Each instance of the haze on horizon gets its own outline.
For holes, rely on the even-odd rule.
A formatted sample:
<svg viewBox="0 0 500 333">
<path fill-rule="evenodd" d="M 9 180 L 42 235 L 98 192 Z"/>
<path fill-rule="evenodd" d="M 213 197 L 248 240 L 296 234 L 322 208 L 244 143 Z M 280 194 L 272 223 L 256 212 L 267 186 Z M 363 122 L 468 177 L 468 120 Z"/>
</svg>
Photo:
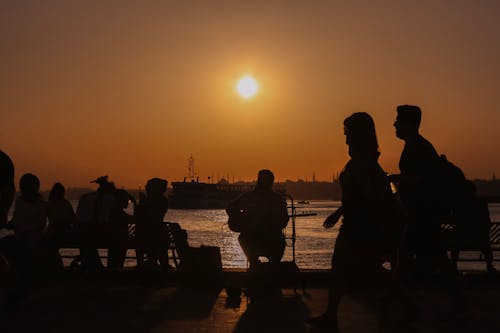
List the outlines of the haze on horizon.
<svg viewBox="0 0 500 333">
<path fill-rule="evenodd" d="M 87 186 L 90 180 L 107 173 L 118 186 L 137 187 L 153 176 L 180 181 L 187 173 L 187 159 L 193 153 L 200 179 L 206 181 L 208 176 L 234 176 L 236 180 L 253 180 L 260 168 L 274 170 L 278 180 L 310 178 L 314 170 L 317 179 L 328 180 L 343 167 L 348 157 L 343 134 L 342 120 L 353 112 L 366 111 L 372 115 L 376 124 L 381 154 L 381 165 L 389 172 L 396 172 L 403 143 L 394 136 L 395 107 L 400 104 L 417 104 L 423 109 L 422 134 L 432 142 L 438 151 L 460 166 L 469 178 L 490 178 L 495 172 L 500 175 L 500 93 L 500 2 L 484 0 L 476 1 L 263 1 L 60 1 L 9 0 L 0 2 L 0 148 L 10 155 L 16 165 L 16 178 L 26 172 L 38 174 L 45 189 L 57 181 L 73 186 Z M 250 74 L 259 82 L 259 94 L 245 101 L 235 91 L 235 83 L 243 74 Z"/>
</svg>

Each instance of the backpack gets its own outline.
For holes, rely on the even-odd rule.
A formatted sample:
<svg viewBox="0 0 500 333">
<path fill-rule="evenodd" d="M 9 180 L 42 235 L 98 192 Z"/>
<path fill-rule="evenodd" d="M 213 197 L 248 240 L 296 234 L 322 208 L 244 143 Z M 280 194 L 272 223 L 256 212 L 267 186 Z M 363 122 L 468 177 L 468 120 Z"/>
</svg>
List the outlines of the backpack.
<svg viewBox="0 0 500 333">
<path fill-rule="evenodd" d="M 439 211 L 443 218 L 449 219 L 458 205 L 466 199 L 467 195 L 467 180 L 462 170 L 457 166 L 448 160 L 445 155 L 440 155 L 441 164 L 441 168 L 437 185 L 438 189 Z"/>
</svg>

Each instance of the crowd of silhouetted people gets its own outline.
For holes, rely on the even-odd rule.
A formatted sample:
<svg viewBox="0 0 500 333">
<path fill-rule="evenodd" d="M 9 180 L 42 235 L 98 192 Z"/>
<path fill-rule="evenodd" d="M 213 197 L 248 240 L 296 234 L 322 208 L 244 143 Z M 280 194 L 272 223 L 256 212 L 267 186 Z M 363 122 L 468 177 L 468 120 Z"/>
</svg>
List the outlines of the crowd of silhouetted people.
<svg viewBox="0 0 500 333">
<path fill-rule="evenodd" d="M 322 316 L 307 318 L 310 325 L 336 330 L 338 306 L 342 297 L 348 292 L 361 286 L 373 286 L 387 293 L 391 301 L 399 302 L 404 314 L 403 322 L 410 322 L 418 316 L 419 307 L 412 303 L 406 292 L 406 286 L 423 284 L 438 285 L 448 295 L 453 307 L 452 314 L 459 315 L 467 309 L 456 264 L 460 250 L 473 248 L 483 252 L 488 272 L 495 272 L 489 236 L 490 221 L 487 203 L 475 194 L 474 184 L 466 179 L 462 171 L 435 150 L 432 144 L 420 134 L 421 110 L 417 105 L 399 105 L 394 125 L 397 137 L 405 142 L 399 164 L 400 174 L 388 175 L 378 163 L 380 154 L 374 121 L 369 114 L 362 112 L 352 114 L 344 120 L 344 133 L 350 158 L 339 177 L 342 193 L 342 206 L 326 219 L 323 227 L 332 229 L 342 217 L 342 222 L 333 253 L 328 305 Z M 230 229 L 239 233 L 240 244 L 250 263 L 250 269 L 261 265 L 259 257 L 267 257 L 270 264 L 279 263 L 283 255 L 284 240 L 280 231 L 287 225 L 286 204 L 271 187 L 274 178 L 270 170 L 261 170 L 255 191 L 244 194 L 229 204 L 227 209 Z M 389 262 L 391 270 L 383 264 Z M 451 252 L 451 261 L 447 251 Z"/>
<path fill-rule="evenodd" d="M 339 177 L 342 193 L 341 207 L 330 215 L 324 223 L 324 228 L 332 228 L 342 219 L 332 258 L 331 283 L 327 308 L 324 315 L 306 320 L 311 325 L 336 329 L 338 307 L 342 296 L 359 285 L 372 285 L 386 292 L 406 310 L 406 320 L 411 320 L 418 312 L 418 308 L 410 302 L 405 290 L 408 285 L 431 283 L 437 279 L 449 296 L 457 314 L 465 311 L 466 305 L 456 265 L 460 249 L 473 246 L 484 253 L 488 272 L 494 272 L 489 236 L 490 222 L 487 203 L 476 195 L 473 183 L 466 180 L 462 172 L 442 155 L 438 154 L 431 143 L 420 134 L 421 109 L 412 105 L 397 106 L 395 128 L 397 137 L 405 142 L 399 163 L 400 174 L 388 175 L 378 163 L 380 154 L 374 121 L 369 114 L 361 112 L 352 114 L 344 120 L 344 133 L 350 158 Z M 65 197 L 65 187 L 59 183 L 55 183 L 46 202 L 40 194 L 40 180 L 30 172 L 21 177 L 19 183 L 20 196 L 16 199 L 11 221 L 7 220 L 8 212 L 14 199 L 15 188 L 13 163 L 5 153 L 0 152 L 0 248 L 15 268 L 21 271 L 32 264 L 43 253 L 56 268 L 62 265 L 58 249 L 76 243 L 80 249 L 80 266 L 86 270 L 100 270 L 103 266 L 98 250 L 104 243 L 108 250 L 108 268 L 123 268 L 129 243 L 131 226 L 135 227 L 137 266 L 151 265 L 169 269 L 165 244 L 166 232 L 163 220 L 168 209 L 167 180 L 155 178 L 149 180 L 138 201 L 125 190 L 118 189 L 104 176 L 92 181 L 98 184 L 97 190 L 80 197 L 76 211 Z M 255 190 L 237 197 L 227 207 L 229 229 L 240 234 L 238 239 L 252 269 L 261 266 L 260 257 L 267 257 L 270 264 L 279 265 L 286 247 L 283 232 L 289 221 L 286 201 L 282 194 L 273 191 L 274 174 L 269 170 L 260 170 Z M 125 210 L 131 202 L 134 206 L 133 215 L 128 214 Z M 453 226 L 443 232 L 443 225 Z M 391 270 L 382 265 L 390 262 Z"/>
<path fill-rule="evenodd" d="M 97 190 L 83 195 L 79 200 L 75 211 L 65 196 L 65 187 L 60 183 L 54 184 L 46 202 L 40 193 L 40 180 L 34 174 L 28 173 L 21 177 L 19 183 L 20 195 L 16 198 L 11 220 L 7 220 L 8 212 L 14 198 L 13 163 L 3 151 L 1 157 L 2 170 L 1 191 L 1 223 L 0 254 L 6 257 L 13 268 L 18 272 L 31 273 L 36 269 L 40 269 L 39 262 L 44 261 L 43 270 L 56 270 L 64 268 L 59 252 L 60 248 L 79 248 L 80 254 L 72 263 L 72 267 L 79 266 L 82 270 L 93 271 L 103 268 L 98 248 L 108 248 L 107 268 L 120 268 L 124 266 L 127 251 L 131 246 L 132 233 L 138 268 L 169 268 L 167 251 L 165 244 L 167 230 L 163 221 L 168 208 L 167 192 L 167 181 L 159 178 L 150 179 L 146 184 L 145 193 L 140 193 L 139 202 L 125 190 L 116 188 L 113 182 L 109 181 L 107 176 L 100 177 L 91 182 L 99 184 Z M 134 207 L 132 215 L 127 213 L 126 209 L 131 202 Z"/>
</svg>

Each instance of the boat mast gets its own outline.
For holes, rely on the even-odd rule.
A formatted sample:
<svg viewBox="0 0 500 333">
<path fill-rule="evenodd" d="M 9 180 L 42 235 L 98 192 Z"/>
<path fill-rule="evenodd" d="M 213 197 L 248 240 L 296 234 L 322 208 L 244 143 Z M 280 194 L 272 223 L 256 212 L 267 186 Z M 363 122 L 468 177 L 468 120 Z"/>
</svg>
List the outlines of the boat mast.
<svg viewBox="0 0 500 333">
<path fill-rule="evenodd" d="M 188 176 L 190 180 L 190 181 L 194 181 L 196 177 L 195 168 L 195 164 L 194 159 L 192 154 L 191 154 L 188 160 Z"/>
</svg>

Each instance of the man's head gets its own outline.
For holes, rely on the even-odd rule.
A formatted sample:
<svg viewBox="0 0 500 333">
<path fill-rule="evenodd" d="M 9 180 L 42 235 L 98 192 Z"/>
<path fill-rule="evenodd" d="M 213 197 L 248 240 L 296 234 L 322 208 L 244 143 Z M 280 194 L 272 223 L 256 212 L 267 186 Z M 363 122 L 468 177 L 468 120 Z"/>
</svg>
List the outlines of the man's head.
<svg viewBox="0 0 500 333">
<path fill-rule="evenodd" d="M 258 176 L 257 183 L 256 187 L 260 189 L 272 189 L 272 188 L 274 181 L 274 177 L 273 173 L 269 170 L 267 169 L 263 169 L 258 172 Z"/>
<path fill-rule="evenodd" d="M 21 178 L 19 184 L 22 197 L 28 201 L 34 201 L 38 196 L 39 198 L 40 181 L 38 177 L 33 174 L 29 173 L 25 173 Z"/>
<path fill-rule="evenodd" d="M 397 108 L 397 117 L 394 126 L 396 130 L 396 136 L 402 140 L 406 140 L 414 136 L 418 135 L 419 128 L 421 120 L 421 111 L 418 106 L 410 105 L 399 105 Z"/>
<path fill-rule="evenodd" d="M 145 187 L 146 191 L 149 196 L 153 195 L 160 196 L 164 195 L 167 191 L 168 181 L 158 178 L 153 178 L 149 180 L 148 180 L 146 185 Z"/>
</svg>

